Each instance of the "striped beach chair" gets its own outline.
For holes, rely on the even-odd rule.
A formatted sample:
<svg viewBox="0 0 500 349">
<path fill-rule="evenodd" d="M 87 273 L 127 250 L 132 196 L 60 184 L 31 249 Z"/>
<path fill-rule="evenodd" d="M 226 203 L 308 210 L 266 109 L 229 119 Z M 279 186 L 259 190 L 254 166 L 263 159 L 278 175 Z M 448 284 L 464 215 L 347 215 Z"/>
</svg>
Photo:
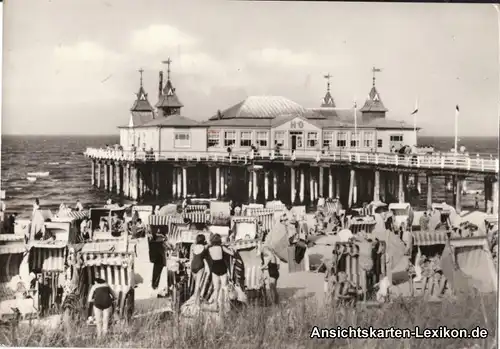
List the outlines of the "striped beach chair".
<svg viewBox="0 0 500 349">
<path fill-rule="evenodd" d="M 386 260 L 386 256 L 385 252 L 386 248 L 386 242 L 380 241 L 379 246 L 375 246 L 372 255 L 374 258 L 373 268 L 370 273 L 362 269 L 359 262 L 359 247 L 357 242 L 336 242 L 334 251 L 334 258 L 337 262 L 337 272 L 343 271 L 346 273 L 347 279 L 357 287 L 362 289 L 364 296 L 364 300 L 370 299 L 375 295 L 373 292 L 373 286 L 381 280 L 387 275 Z M 336 273 L 332 275 L 335 281 L 338 281 Z"/>
<path fill-rule="evenodd" d="M 103 248 L 99 251 L 99 248 L 83 246 L 85 247 L 77 254 L 77 258 L 81 261 L 83 274 L 86 278 L 86 288 L 83 293 L 86 298 L 91 287 L 94 283 L 97 274 L 108 283 L 117 296 L 117 303 L 118 309 L 116 309 L 122 318 L 128 319 L 133 315 L 135 298 L 134 291 L 135 282 L 134 271 L 134 260 L 135 252 L 128 250 L 128 251 L 117 249 L 112 252 Z M 92 307 L 89 311 L 89 315 L 92 315 Z"/>
<path fill-rule="evenodd" d="M 13 235 L 8 235 L 0 234 L 0 283 L 9 283 L 13 276 L 19 275 L 20 271 L 20 267 L 25 255 L 27 252 L 24 242 L 23 236 Z"/>
<path fill-rule="evenodd" d="M 182 218 L 184 219 L 188 219 L 192 222 L 190 223 L 204 224 L 209 223 L 211 220 L 211 216 L 209 213 L 205 213 L 205 211 L 193 211 L 191 212 L 186 212 L 182 214 Z"/>
<path fill-rule="evenodd" d="M 376 223 L 375 219 L 371 217 L 367 216 L 363 216 L 365 217 L 355 217 L 350 220 L 348 229 L 354 234 L 361 232 L 371 233 L 375 227 Z"/>
<path fill-rule="evenodd" d="M 203 204 L 191 204 L 186 206 L 185 211 L 186 213 L 195 212 L 205 212 L 208 208 L 208 206 Z"/>
</svg>

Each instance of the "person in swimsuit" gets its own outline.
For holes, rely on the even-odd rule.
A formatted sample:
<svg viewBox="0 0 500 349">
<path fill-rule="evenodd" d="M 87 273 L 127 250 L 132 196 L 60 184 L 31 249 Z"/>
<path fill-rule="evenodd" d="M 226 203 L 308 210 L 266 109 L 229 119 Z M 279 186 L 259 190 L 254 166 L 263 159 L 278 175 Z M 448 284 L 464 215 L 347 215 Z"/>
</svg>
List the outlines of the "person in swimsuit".
<svg viewBox="0 0 500 349">
<path fill-rule="evenodd" d="M 89 293 L 88 300 L 89 306 L 92 302 L 96 326 L 97 335 L 99 339 L 107 334 L 110 319 L 112 314 L 113 304 L 117 297 L 109 285 L 98 275 L 96 275 L 95 282 Z"/>
<path fill-rule="evenodd" d="M 353 285 L 347 280 L 347 276 L 345 272 L 341 271 L 337 273 L 337 282 L 335 285 L 334 289 L 334 293 L 333 295 L 335 300 L 341 304 L 345 303 L 353 298 L 350 292 L 352 289 Z"/>
<path fill-rule="evenodd" d="M 195 281 L 194 290 L 195 300 L 195 304 L 199 305 L 200 301 L 200 291 L 203 274 L 205 266 L 204 261 L 206 257 L 206 240 L 205 235 L 199 233 L 196 237 L 195 244 L 191 248 L 190 255 L 192 276 Z"/>
<path fill-rule="evenodd" d="M 261 253 L 262 266 L 261 267 L 265 274 L 265 278 L 268 284 L 270 291 L 271 301 L 275 304 L 279 304 L 279 295 L 277 289 L 277 282 L 280 276 L 279 271 L 279 266 L 278 261 L 275 255 L 272 251 L 268 246 L 264 246 Z"/>
<path fill-rule="evenodd" d="M 213 282 L 214 290 L 215 301 L 217 302 L 217 309 L 219 309 L 221 303 L 220 298 L 220 294 L 221 288 L 226 289 L 228 272 L 228 268 L 224 259 L 224 255 L 225 251 L 222 245 L 222 240 L 220 234 L 214 234 L 211 239 L 211 244 L 207 251 L 207 259 L 208 263 L 211 273 Z"/>
</svg>

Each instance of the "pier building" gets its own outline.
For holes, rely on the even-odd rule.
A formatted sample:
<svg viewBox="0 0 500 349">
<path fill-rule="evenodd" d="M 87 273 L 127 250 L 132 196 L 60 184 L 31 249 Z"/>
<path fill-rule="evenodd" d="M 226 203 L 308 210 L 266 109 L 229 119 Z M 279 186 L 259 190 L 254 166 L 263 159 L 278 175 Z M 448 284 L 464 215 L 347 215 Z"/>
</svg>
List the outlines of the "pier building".
<svg viewBox="0 0 500 349">
<path fill-rule="evenodd" d="M 467 178 L 479 178 L 485 182 L 485 200 L 493 202 L 494 213 L 498 210 L 498 158 L 473 156 L 458 154 L 432 154 L 394 153 L 403 146 L 416 147 L 418 129 L 407 123 L 391 119 L 376 86 L 375 67 L 369 92 L 364 105 L 347 108 L 338 108 L 330 90 L 330 75 L 325 76 L 327 83 L 326 93 L 318 107 L 307 108 L 281 96 L 251 96 L 228 108 L 220 110 L 203 122 L 194 120 L 183 114 L 183 105 L 172 81 L 169 58 L 165 82 L 163 71 L 159 73 L 158 97 L 154 108 L 142 84 L 142 70 L 136 99 L 131 108 L 127 124 L 120 126 L 120 146 L 113 148 L 88 148 L 84 154 L 91 160 L 91 183 L 96 186 L 133 200 L 152 199 L 172 200 L 190 196 L 232 199 L 239 202 L 261 202 L 276 199 L 287 203 L 313 205 L 319 197 L 339 197 L 344 205 L 380 200 L 384 202 L 406 202 L 410 193 L 409 185 L 421 176 L 426 177 L 427 205 L 431 206 L 433 177 L 443 176 L 454 179 L 454 203 L 459 211 L 462 182 Z"/>
</svg>

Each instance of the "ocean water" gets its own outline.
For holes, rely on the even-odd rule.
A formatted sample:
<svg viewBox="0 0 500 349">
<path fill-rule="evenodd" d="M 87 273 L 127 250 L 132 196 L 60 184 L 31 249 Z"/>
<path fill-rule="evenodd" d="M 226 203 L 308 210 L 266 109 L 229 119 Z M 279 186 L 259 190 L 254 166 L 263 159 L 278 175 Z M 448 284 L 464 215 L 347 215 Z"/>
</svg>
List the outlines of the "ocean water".
<svg viewBox="0 0 500 349">
<path fill-rule="evenodd" d="M 101 147 L 107 144 L 114 144 L 120 142 L 117 136 L 2 136 L 1 165 L 1 189 L 6 191 L 6 203 L 8 212 L 17 212 L 22 216 L 29 214 L 34 199 L 39 198 L 43 208 L 55 209 L 62 203 L 73 206 L 78 198 L 85 205 L 104 203 L 110 194 L 94 189 L 90 184 L 91 177 L 90 162 L 82 155 L 87 147 Z M 460 138 L 460 145 L 464 145 L 470 153 L 491 154 L 498 154 L 498 138 Z M 433 145 L 438 151 L 449 151 L 453 146 L 454 141 L 453 137 L 419 137 L 419 144 Z M 48 177 L 40 178 L 35 182 L 28 182 L 27 177 L 28 172 L 50 172 Z M 482 183 L 469 182 L 468 189 L 482 189 Z"/>
</svg>

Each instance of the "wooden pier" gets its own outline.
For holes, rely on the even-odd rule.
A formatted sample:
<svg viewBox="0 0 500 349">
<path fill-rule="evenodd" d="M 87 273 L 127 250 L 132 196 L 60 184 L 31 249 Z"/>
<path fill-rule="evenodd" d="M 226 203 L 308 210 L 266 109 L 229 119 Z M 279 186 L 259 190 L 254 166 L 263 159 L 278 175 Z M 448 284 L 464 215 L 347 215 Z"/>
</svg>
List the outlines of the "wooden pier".
<svg viewBox="0 0 500 349">
<path fill-rule="evenodd" d="M 498 158 L 461 155 L 409 155 L 355 151 L 322 152 L 318 151 L 302 152 L 282 150 L 278 153 L 271 151 L 237 153 L 219 152 L 141 152 L 88 148 L 85 155 L 92 160 L 91 184 L 123 197 L 139 201 L 143 199 L 174 200 L 190 196 L 231 199 L 240 202 L 263 202 L 269 200 L 280 200 L 286 203 L 312 205 L 321 197 L 339 197 L 343 205 L 379 200 L 386 202 L 406 202 L 408 182 L 422 176 L 427 177 L 427 204 L 430 209 L 432 203 L 433 177 L 444 176 L 453 178 L 456 210 L 460 211 L 460 199 L 463 180 L 481 178 L 484 182 L 485 200 L 493 202 L 492 212 L 498 211 L 498 179 L 499 163 Z"/>
</svg>

